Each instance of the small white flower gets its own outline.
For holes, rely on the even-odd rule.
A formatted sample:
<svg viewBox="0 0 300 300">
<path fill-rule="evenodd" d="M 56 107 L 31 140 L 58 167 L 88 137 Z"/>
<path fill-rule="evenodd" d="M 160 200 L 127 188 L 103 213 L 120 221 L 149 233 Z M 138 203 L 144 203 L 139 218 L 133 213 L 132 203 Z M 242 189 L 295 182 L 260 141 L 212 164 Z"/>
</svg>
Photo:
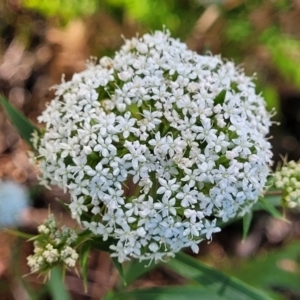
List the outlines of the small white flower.
<svg viewBox="0 0 300 300">
<path fill-rule="evenodd" d="M 37 228 L 39 233 L 49 234 L 48 233 L 50 232 L 49 228 L 48 228 L 43 224 L 42 224 L 37 227 L 39 228 Z"/>
<path fill-rule="evenodd" d="M 72 214 L 72 217 L 75 218 L 79 219 L 79 218 L 83 211 L 87 212 L 88 210 L 87 206 L 84 204 L 85 200 L 83 196 L 82 196 L 78 198 L 74 196 L 73 197 L 72 202 L 69 206 L 70 209 Z"/>
<path fill-rule="evenodd" d="M 128 81 L 132 76 L 132 72 L 130 71 L 123 71 L 119 73 L 118 76 L 120 80 L 124 81 Z"/>
<path fill-rule="evenodd" d="M 136 132 L 136 129 L 133 127 L 136 121 L 134 118 L 130 118 L 130 112 L 126 112 L 124 116 L 124 117 L 119 116 L 115 119 L 119 122 L 119 125 L 115 128 L 119 131 L 123 133 L 123 136 L 126 140 L 130 134 L 130 132 Z"/>
<path fill-rule="evenodd" d="M 193 190 L 189 190 L 192 188 L 187 184 L 183 186 L 182 192 L 179 192 L 175 197 L 181 200 L 181 206 L 185 208 L 189 206 L 192 206 L 192 208 L 194 204 L 198 202 L 197 195 L 198 197 L 198 191 L 194 189 Z"/>
<path fill-rule="evenodd" d="M 202 229 L 201 233 L 206 235 L 206 238 L 209 240 L 211 240 L 213 232 L 214 233 L 216 233 L 221 231 L 222 230 L 218 227 L 216 227 L 216 219 L 215 219 L 211 222 L 210 223 L 207 219 L 205 222 L 205 226 L 204 224 L 205 229 Z"/>
<path fill-rule="evenodd" d="M 164 194 L 163 197 L 163 199 L 169 199 L 173 192 L 177 190 L 180 186 L 179 184 L 176 184 L 176 178 L 173 179 L 168 181 L 163 179 L 164 178 L 159 178 L 158 180 L 161 185 L 161 187 L 157 190 L 157 194 Z"/>
<path fill-rule="evenodd" d="M 176 202 L 176 200 L 175 198 L 171 198 L 171 199 L 164 198 L 163 200 L 162 198 L 162 202 L 159 202 L 154 204 L 154 208 L 160 211 L 161 212 L 163 217 L 167 217 L 170 213 L 171 214 L 175 216 L 177 214 L 176 210 L 174 206 Z"/>
</svg>

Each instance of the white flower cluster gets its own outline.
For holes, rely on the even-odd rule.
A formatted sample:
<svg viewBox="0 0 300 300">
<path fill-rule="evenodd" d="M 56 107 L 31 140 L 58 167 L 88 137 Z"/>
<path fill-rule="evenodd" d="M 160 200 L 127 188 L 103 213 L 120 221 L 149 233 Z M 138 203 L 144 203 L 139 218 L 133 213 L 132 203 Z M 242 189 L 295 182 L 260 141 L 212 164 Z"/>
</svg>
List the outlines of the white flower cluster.
<svg viewBox="0 0 300 300">
<path fill-rule="evenodd" d="M 63 227 L 59 230 L 57 226 L 57 223 L 53 215 L 50 215 L 44 222 L 42 225 L 38 226 L 38 230 L 39 234 L 35 239 L 34 244 L 34 254 L 27 257 L 27 262 L 32 272 L 37 272 L 46 271 L 50 270 L 53 266 L 58 264 L 62 264 L 70 268 L 75 267 L 76 262 L 79 256 L 78 253 L 71 247 L 75 243 L 77 239 L 77 235 L 75 231 L 69 228 Z"/>
<path fill-rule="evenodd" d="M 71 193 L 72 202 L 69 207 L 73 215 L 88 229 L 105 240 L 109 237 L 116 240 L 111 249 L 120 262 L 132 258 L 161 260 L 188 246 L 197 253 L 199 241 L 204 237 L 211 239 L 213 233 L 220 231 L 216 224 L 216 217 L 224 221 L 245 214 L 257 200 L 265 184 L 271 161 L 270 145 L 266 138 L 270 124 L 270 116 L 267 112 L 263 98 L 255 93 L 255 86 L 251 79 L 229 61 L 224 61 L 218 56 L 201 56 L 187 49 L 186 45 L 170 37 L 169 32 L 157 32 L 128 40 L 113 59 L 105 57 L 101 59 L 99 64 L 89 63 L 86 71 L 74 75 L 71 81 L 61 83 L 56 89 L 56 97 L 38 120 L 46 124 L 46 131 L 43 136 L 34 138 L 38 153 L 42 183 L 58 185 Z"/>
<path fill-rule="evenodd" d="M 274 186 L 279 189 L 283 191 L 283 198 L 287 206 L 291 208 L 300 207 L 300 162 L 290 161 L 284 164 L 281 169 L 274 173 Z"/>
</svg>

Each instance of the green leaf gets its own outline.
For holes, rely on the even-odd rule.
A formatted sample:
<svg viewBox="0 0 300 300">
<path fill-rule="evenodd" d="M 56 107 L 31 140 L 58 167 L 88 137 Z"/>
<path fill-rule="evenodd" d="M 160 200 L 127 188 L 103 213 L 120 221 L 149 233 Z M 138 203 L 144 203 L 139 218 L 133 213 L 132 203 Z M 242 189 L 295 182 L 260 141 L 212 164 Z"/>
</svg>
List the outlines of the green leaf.
<svg viewBox="0 0 300 300">
<path fill-rule="evenodd" d="M 269 195 L 267 194 L 263 196 L 264 199 L 273 206 L 278 207 L 282 207 L 282 194 L 274 195 Z M 257 202 L 260 203 L 260 201 Z"/>
<path fill-rule="evenodd" d="M 112 293 L 108 294 L 105 300 L 142 300 L 184 300 L 188 299 L 191 300 L 207 299 L 218 300 L 224 300 L 243 299 L 241 298 L 233 298 L 231 299 L 224 296 L 220 295 L 215 292 L 198 285 L 194 285 L 192 286 L 184 286 L 168 287 L 150 288 L 152 289 L 135 290 L 127 292 L 121 292 L 113 294 Z"/>
<path fill-rule="evenodd" d="M 259 205 L 266 211 L 271 214 L 271 216 L 275 217 L 276 218 L 283 219 L 283 218 L 282 214 L 278 211 L 276 207 L 272 202 L 270 197 L 266 198 L 260 198 L 259 201 Z"/>
<path fill-rule="evenodd" d="M 124 271 L 124 275 L 126 279 L 126 281 L 128 285 L 138 278 L 139 277 L 157 267 L 157 264 L 153 263 L 155 262 L 150 263 L 150 264 L 143 261 L 144 262 L 140 262 L 139 260 L 134 260 L 128 264 Z"/>
<path fill-rule="evenodd" d="M 164 265 L 182 276 L 188 279 L 196 281 L 199 284 L 206 287 L 215 292 L 219 295 L 225 297 L 229 299 L 250 300 L 271 300 L 268 296 L 252 287 L 233 277 L 228 276 L 214 269 L 183 253 L 178 253 L 175 258 Z"/>
<path fill-rule="evenodd" d="M 34 148 L 32 143 L 31 140 L 32 135 L 34 131 L 39 131 L 38 127 L 37 127 L 27 118 L 18 110 L 7 101 L 4 97 L 0 95 L 0 103 L 3 107 L 9 117 L 10 117 L 11 121 L 18 131 L 23 139 L 33 148 Z"/>
<path fill-rule="evenodd" d="M 51 270 L 51 274 L 49 282 L 47 284 L 53 300 L 69 300 L 71 299 L 69 294 L 67 290 L 66 289 L 62 276 L 62 273 L 60 269 L 56 267 Z"/>
<path fill-rule="evenodd" d="M 80 258 L 79 262 L 80 264 L 82 277 L 84 286 L 84 290 L 87 291 L 87 281 L 88 267 L 88 263 L 89 255 L 91 247 L 90 243 L 87 240 L 83 245 L 80 251 Z"/>
<path fill-rule="evenodd" d="M 120 263 L 116 257 L 112 257 L 112 262 L 113 260 L 114 265 L 118 271 L 123 281 L 124 286 L 128 285 L 127 284 L 126 279 L 124 275 L 122 264 Z"/>
<path fill-rule="evenodd" d="M 248 234 L 249 230 L 253 215 L 252 212 L 248 212 L 250 213 L 245 214 L 243 218 L 243 240 L 245 240 Z"/>
<path fill-rule="evenodd" d="M 16 230 L 8 229 L 4 229 L 4 231 L 15 236 L 26 239 L 33 239 L 31 238 L 35 237 L 35 235 L 29 234 Z"/>
</svg>

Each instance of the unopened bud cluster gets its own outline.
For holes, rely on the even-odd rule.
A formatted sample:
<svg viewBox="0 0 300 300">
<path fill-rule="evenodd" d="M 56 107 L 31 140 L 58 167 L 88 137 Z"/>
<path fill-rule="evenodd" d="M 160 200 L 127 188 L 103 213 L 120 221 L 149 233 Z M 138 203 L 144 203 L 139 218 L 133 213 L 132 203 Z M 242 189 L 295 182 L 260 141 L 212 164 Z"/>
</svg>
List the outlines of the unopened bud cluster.
<svg viewBox="0 0 300 300">
<path fill-rule="evenodd" d="M 76 244 L 77 236 L 76 232 L 72 229 L 63 227 L 59 230 L 58 225 L 53 215 L 50 215 L 44 222 L 42 225 L 38 226 L 38 230 L 39 234 L 35 237 L 34 246 L 34 254 L 29 256 L 27 259 L 27 262 L 32 272 L 45 272 L 49 270 L 56 265 L 62 265 L 68 268 L 74 268 L 78 257 L 78 253 L 71 247 Z"/>
<path fill-rule="evenodd" d="M 292 208 L 296 207 L 300 207 L 300 162 L 291 161 L 284 164 L 281 169 L 274 173 L 274 185 L 277 189 L 282 190 L 283 199 L 288 207 Z"/>
<path fill-rule="evenodd" d="M 184 247 L 190 247 L 197 253 L 199 242 L 204 238 L 211 239 L 213 233 L 220 231 L 216 224 L 217 217 L 224 221 L 244 214 L 249 211 L 263 190 L 269 171 L 271 160 L 270 144 L 265 136 L 269 133 L 270 117 L 266 110 L 263 98 L 256 93 L 253 81 L 231 62 L 222 60 L 219 56 L 202 56 L 187 49 L 186 45 L 170 37 L 169 31 L 159 32 L 128 40 L 114 58 L 102 58 L 99 64 L 90 62 L 85 71 L 74 75 L 71 80 L 56 87 L 56 97 L 38 120 L 46 124 L 46 131 L 41 137 L 35 136 L 42 183 L 55 184 L 70 192 L 71 200 L 69 207 L 73 216 L 88 229 L 105 240 L 112 237 L 116 242 L 110 246 L 113 255 L 122 262 L 133 257 L 143 260 L 161 260 L 177 252 Z"/>
</svg>

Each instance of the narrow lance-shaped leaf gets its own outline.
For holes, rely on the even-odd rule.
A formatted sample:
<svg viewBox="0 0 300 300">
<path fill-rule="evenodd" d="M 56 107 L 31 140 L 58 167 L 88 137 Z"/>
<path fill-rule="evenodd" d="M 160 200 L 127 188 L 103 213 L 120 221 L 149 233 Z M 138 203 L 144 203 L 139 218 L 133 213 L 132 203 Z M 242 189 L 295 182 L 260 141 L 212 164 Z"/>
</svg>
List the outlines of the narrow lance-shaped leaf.
<svg viewBox="0 0 300 300">
<path fill-rule="evenodd" d="M 263 209 L 269 213 L 274 217 L 276 218 L 283 219 L 283 218 L 282 214 L 278 211 L 274 204 L 273 205 L 271 201 L 268 201 L 268 197 L 267 199 L 263 198 L 260 198 L 259 200 L 259 204 Z"/>
<path fill-rule="evenodd" d="M 162 287 L 147 289 L 140 289 L 127 292 L 123 291 L 121 292 L 111 293 L 113 292 L 108 293 L 104 300 L 142 300 L 185 300 L 187 299 L 192 300 L 205 299 L 222 300 L 233 300 L 217 293 L 202 286 L 198 285 L 194 285 L 192 286 L 186 286 L 166 287 Z M 237 299 L 242 299 L 240 298 L 234 298 Z"/>
<path fill-rule="evenodd" d="M 34 148 L 32 143 L 31 140 L 32 135 L 34 131 L 39 131 L 38 127 L 37 127 L 27 118 L 17 109 L 8 102 L 4 97 L 0 95 L 0 103 L 3 107 L 5 111 L 10 118 L 12 123 L 18 131 L 23 139 L 33 148 Z"/>
<path fill-rule="evenodd" d="M 124 286 L 126 286 L 127 285 L 126 278 L 125 278 L 122 264 L 119 262 L 117 258 L 113 257 L 112 256 L 112 260 L 114 264 L 114 265 L 118 271 L 123 281 Z"/>
<path fill-rule="evenodd" d="M 252 287 L 233 277 L 224 274 L 214 269 L 209 267 L 195 259 L 183 253 L 178 253 L 175 258 L 171 260 L 164 265 L 177 273 L 188 279 L 193 280 L 209 289 L 218 293 L 218 295 L 226 297 L 229 299 L 250 300 L 271 300 L 268 296 Z"/>
<path fill-rule="evenodd" d="M 91 247 L 90 243 L 88 241 L 84 243 L 80 252 L 80 261 L 79 259 L 80 264 L 82 277 L 84 286 L 84 290 L 87 291 L 87 279 L 88 267 L 88 263 L 89 255 Z"/>
<path fill-rule="evenodd" d="M 263 203 L 262 204 L 263 199 L 268 202 L 268 204 L 272 206 L 277 210 L 276 208 L 282 207 L 282 197 L 281 193 L 277 195 L 268 194 L 266 193 L 263 197 L 259 198 L 259 200 L 255 203 L 253 207 L 253 211 L 255 211 L 266 210 Z"/>
<path fill-rule="evenodd" d="M 244 215 L 243 220 L 243 240 L 245 240 L 248 234 L 250 226 L 252 220 L 253 214 L 252 212 L 248 212 L 248 213 Z"/>
<path fill-rule="evenodd" d="M 26 233 L 16 230 L 9 229 L 5 229 L 5 233 L 6 232 L 15 236 L 25 239 L 31 239 L 36 236 L 31 234 Z"/>
</svg>

